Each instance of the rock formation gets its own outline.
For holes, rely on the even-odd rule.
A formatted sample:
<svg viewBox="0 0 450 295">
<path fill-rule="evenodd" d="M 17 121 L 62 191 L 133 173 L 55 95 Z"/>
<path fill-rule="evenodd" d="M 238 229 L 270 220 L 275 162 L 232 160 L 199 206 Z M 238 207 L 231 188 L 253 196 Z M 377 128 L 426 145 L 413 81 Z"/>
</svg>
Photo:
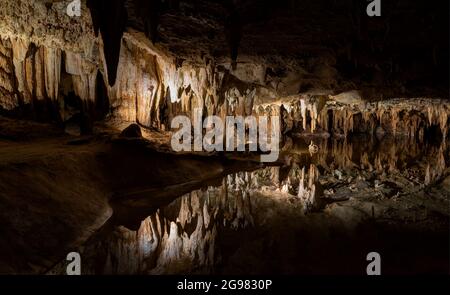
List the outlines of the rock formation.
<svg viewBox="0 0 450 295">
<path fill-rule="evenodd" d="M 301 46 L 296 50 L 301 56 L 288 55 L 293 51 L 282 45 L 282 38 L 272 40 L 277 51 L 267 52 L 250 49 L 250 39 L 259 42 L 255 24 L 258 20 L 286 22 L 289 16 L 284 13 L 286 3 L 275 5 L 269 1 L 259 4 L 262 14 L 255 18 L 249 11 L 257 7 L 255 1 L 243 1 L 231 6 L 204 1 L 194 4 L 182 1 L 175 3 L 164 4 L 160 1 L 152 1 L 141 7 L 142 1 L 81 1 L 81 17 L 71 18 L 65 14 L 64 3 L 49 1 L 45 2 L 24 0 L 14 2 L 2 0 L 1 34 L 1 94 L 0 106 L 4 113 L 21 113 L 25 110 L 41 113 L 43 100 L 50 115 L 39 116 L 66 121 L 67 107 L 65 97 L 72 91 L 82 102 L 79 111 L 94 120 L 107 114 L 114 118 L 128 122 L 136 122 L 142 126 L 167 130 L 171 118 L 181 113 L 190 114 L 195 107 L 204 108 L 204 114 L 220 115 L 261 113 L 261 107 L 283 105 L 287 113 L 284 123 L 294 132 L 327 132 L 346 136 L 358 125 L 357 131 L 374 131 L 377 127 L 394 134 L 421 135 L 422 129 L 438 124 L 444 138 L 448 133 L 448 103 L 426 99 L 413 100 L 392 99 L 398 97 L 411 97 L 402 85 L 419 78 L 403 77 L 400 73 L 400 57 L 396 60 L 384 60 L 374 51 L 379 50 L 391 51 L 406 48 L 407 41 L 395 47 L 393 28 L 378 28 L 370 22 L 364 24 L 367 31 L 387 34 L 390 40 L 384 48 L 373 48 L 373 52 L 363 52 L 355 46 L 324 46 L 309 35 L 309 46 Z M 369 71 L 374 78 L 368 82 L 352 80 L 339 64 L 345 61 L 342 55 L 346 55 L 349 63 L 354 59 L 354 72 Z M 337 22 L 361 30 L 363 25 L 340 16 L 338 12 L 353 8 L 345 2 L 328 8 Z M 95 114 L 98 90 L 101 86 L 107 89 L 108 108 L 99 114 Z M 184 43 L 179 35 L 192 32 L 179 30 L 176 19 L 190 29 L 196 29 L 198 36 Z M 445 45 L 436 45 L 433 49 L 436 69 L 440 69 Z M 431 91 L 421 89 L 415 92 L 414 97 L 436 97 L 435 90 L 444 89 L 439 85 Z M 309 1 L 299 5 L 289 4 L 293 12 L 305 8 L 315 12 Z M 376 79 L 381 66 L 389 66 L 391 75 Z M 392 7 L 390 17 L 410 13 L 400 7 Z M 307 36 L 298 27 L 294 26 L 295 36 Z M 367 40 L 359 34 L 359 46 L 367 46 Z M 335 32 L 334 38 L 350 38 L 339 32 Z M 228 18 L 219 16 L 221 10 L 227 11 Z M 448 100 L 446 89 L 439 98 Z M 390 102 L 371 102 L 391 97 Z M 367 89 L 377 88 L 377 96 Z M 273 26 L 269 34 L 275 34 L 277 27 Z M 418 77 L 421 71 L 408 71 Z M 230 46 L 231 56 L 223 49 Z M 420 62 L 426 57 L 419 55 L 416 59 Z M 287 28 L 283 22 L 279 29 Z M 229 66 L 234 59 L 234 67 Z M 99 81 L 105 85 L 95 85 Z"/>
</svg>

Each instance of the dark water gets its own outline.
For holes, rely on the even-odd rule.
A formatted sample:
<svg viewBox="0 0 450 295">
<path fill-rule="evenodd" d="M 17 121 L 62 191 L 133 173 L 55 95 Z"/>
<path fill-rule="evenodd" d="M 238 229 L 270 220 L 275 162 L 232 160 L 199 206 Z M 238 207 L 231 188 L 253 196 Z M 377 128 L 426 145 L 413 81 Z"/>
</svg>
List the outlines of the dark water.
<svg viewBox="0 0 450 295">
<path fill-rule="evenodd" d="M 188 193 L 176 196 L 171 203 L 149 209 L 147 217 L 136 216 L 136 227 L 131 229 L 118 223 L 112 224 L 96 238 L 89 241 L 82 251 L 84 273 L 123 274 L 170 274 L 207 273 L 230 274 L 365 274 L 366 255 L 373 250 L 382 255 L 384 273 L 400 274 L 417 273 L 448 273 L 448 240 L 449 190 L 447 181 L 442 181 L 449 173 L 449 143 L 419 143 L 413 140 L 388 138 L 381 140 L 364 137 L 350 140 L 315 139 L 312 143 L 315 147 L 310 150 L 311 140 L 297 139 L 286 141 L 284 150 L 280 157 L 283 163 L 277 166 L 254 169 L 247 168 L 225 176 L 208 185 L 200 185 Z"/>
</svg>

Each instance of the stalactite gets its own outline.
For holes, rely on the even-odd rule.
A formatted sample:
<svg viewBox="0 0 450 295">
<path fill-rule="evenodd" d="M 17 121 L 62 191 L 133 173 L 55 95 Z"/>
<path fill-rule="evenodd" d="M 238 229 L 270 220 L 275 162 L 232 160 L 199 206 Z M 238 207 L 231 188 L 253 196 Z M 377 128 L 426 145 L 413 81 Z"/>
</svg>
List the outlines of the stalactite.
<svg viewBox="0 0 450 295">
<path fill-rule="evenodd" d="M 17 81 L 17 87 L 14 91 L 18 93 L 24 105 L 33 105 L 34 101 L 42 101 L 47 97 L 54 101 L 58 99 L 59 93 L 59 87 L 61 68 L 61 52 L 59 49 L 42 46 L 38 46 L 32 43 L 31 44 L 21 39 L 11 39 L 12 62 L 14 69 L 15 81 Z M 11 85 L 16 83 L 13 80 Z"/>
<path fill-rule="evenodd" d="M 242 35 L 242 21 L 239 13 L 236 7 L 231 3 L 229 9 L 229 14 L 227 18 L 225 27 L 227 40 L 229 45 L 230 52 L 230 56 L 232 61 L 232 68 L 236 70 L 236 62 L 238 54 L 239 48 L 240 43 Z"/>
<path fill-rule="evenodd" d="M 43 61 L 44 65 L 45 81 L 47 96 L 54 100 L 58 99 L 59 93 L 59 88 L 61 69 L 61 50 L 56 48 L 43 47 L 44 55 Z"/>
<path fill-rule="evenodd" d="M 444 109 L 445 108 L 440 108 L 439 111 L 439 124 L 443 137 L 443 141 L 445 142 L 449 127 L 448 120 L 449 115 L 449 111 Z"/>
<path fill-rule="evenodd" d="M 315 102 L 310 104 L 309 103 L 308 108 L 310 113 L 311 121 L 311 134 L 312 132 L 313 134 L 317 127 L 318 114 L 317 109 L 317 103 Z"/>
<path fill-rule="evenodd" d="M 83 100 L 83 101 L 93 103 L 95 102 L 96 94 L 96 90 L 97 70 L 96 66 L 87 60 L 82 57 L 80 53 L 65 52 L 65 66 L 66 66 L 65 70 L 68 74 L 72 75 L 72 80 L 75 94 Z"/>
<path fill-rule="evenodd" d="M 120 51 L 123 33 L 125 30 L 127 19 L 127 14 L 124 5 L 124 0 L 88 0 L 87 5 L 91 12 L 92 21 L 94 25 L 94 27 L 99 29 L 103 41 L 104 57 L 106 62 L 106 66 L 108 81 L 110 86 L 114 86 L 116 79 L 119 61 Z"/>
<path fill-rule="evenodd" d="M 18 38 L 12 38 L 11 41 L 12 46 L 13 58 L 14 70 L 17 82 L 17 90 L 23 94 L 24 103 L 31 103 L 31 96 L 27 90 L 25 69 L 25 60 L 26 54 L 30 45 L 28 41 Z"/>
<path fill-rule="evenodd" d="M 145 34 L 153 43 L 157 42 L 158 38 L 158 28 L 160 15 L 162 11 L 162 6 L 164 1 L 158 0 L 149 0 L 145 1 L 141 0 L 134 0 L 134 4 L 136 13 L 141 19 L 144 25 L 144 30 Z"/>
<path fill-rule="evenodd" d="M 434 117 L 435 110 L 432 106 L 428 106 L 427 109 L 428 125 L 432 126 L 431 125 L 433 124 L 434 120 L 433 121 Z"/>
<path fill-rule="evenodd" d="M 391 126 L 394 137 L 397 133 L 397 125 L 399 121 L 399 115 L 398 111 L 394 108 L 391 112 Z"/>
<path fill-rule="evenodd" d="M 383 119 L 383 117 L 385 110 L 383 107 L 378 108 L 379 104 L 377 106 L 376 113 L 378 121 L 381 123 Z"/>
<path fill-rule="evenodd" d="M 347 136 L 349 131 L 353 132 L 354 128 L 353 114 L 352 110 L 347 110 L 346 119 L 345 117 L 345 122 L 348 122 L 348 124 L 346 128 L 345 135 L 346 136 Z"/>
<path fill-rule="evenodd" d="M 108 87 L 108 95 L 113 117 L 126 121 L 135 121 L 146 127 L 166 128 L 169 120 L 180 113 L 190 115 L 194 108 L 201 108 L 209 115 L 219 114 L 223 117 L 227 115 L 250 115 L 256 109 L 259 115 L 266 115 L 273 111 L 273 106 L 282 104 L 287 112 L 280 113 L 284 128 L 295 133 L 315 134 L 321 131 L 333 131 L 336 136 L 347 136 L 354 131 L 372 133 L 378 127 L 385 132 L 393 135 L 423 138 L 424 130 L 437 125 L 445 138 L 448 132 L 448 119 L 450 108 L 447 102 L 419 99 L 395 99 L 369 103 L 352 94 L 333 96 L 325 103 L 320 96 L 303 94 L 289 99 L 281 97 L 279 102 L 265 103 L 262 113 L 258 104 L 261 100 L 259 86 L 242 83 L 226 69 L 218 68 L 212 60 L 202 66 L 186 63 L 176 64 L 174 58 L 126 33 L 121 42 L 117 81 L 115 87 Z M 61 49 L 43 46 L 31 45 L 20 39 L 15 38 L 11 42 L 14 70 L 20 96 L 24 104 L 31 104 L 33 99 L 42 100 L 45 96 L 55 101 L 58 97 Z M 102 66 L 101 57 L 79 52 L 66 51 L 66 72 L 72 76 L 75 93 L 85 101 L 95 101 L 96 79 L 98 71 L 105 77 L 109 77 Z M 2 107 L 12 108 L 18 105 L 19 98 L 15 103 L 3 98 Z M 3 90 L 7 97 L 15 96 L 8 90 L 12 83 L 2 82 L 5 86 Z M 2 72 L 1 77 L 2 81 L 8 81 L 8 76 Z M 333 120 L 328 120 L 330 112 Z M 6 64 L 0 59 L 1 65 Z"/>
<path fill-rule="evenodd" d="M 307 121 L 306 113 L 307 107 L 304 99 L 300 99 L 300 107 L 301 115 L 303 130 L 306 131 L 306 127 Z"/>
<path fill-rule="evenodd" d="M 336 130 L 338 130 L 340 126 L 340 117 L 338 116 L 339 112 L 339 110 L 334 110 L 332 114 L 333 116 L 332 123 L 333 121 L 333 131 Z"/>
<path fill-rule="evenodd" d="M 347 137 L 349 133 L 357 131 L 373 134 L 377 127 L 381 127 L 384 132 L 390 133 L 395 136 L 402 136 L 413 137 L 419 134 L 419 138 L 423 137 L 423 128 L 429 128 L 434 125 L 439 127 L 445 139 L 445 137 L 448 132 L 448 119 L 450 112 L 450 105 L 446 102 L 441 100 L 431 101 L 416 99 L 401 99 L 383 101 L 375 103 L 358 104 L 352 106 L 337 104 L 334 101 L 328 102 L 320 112 L 316 112 L 317 108 L 317 101 L 307 99 L 303 97 L 291 100 L 289 103 L 282 104 L 292 110 L 294 124 L 301 121 L 301 126 L 294 131 L 304 133 L 314 133 L 320 129 L 325 131 L 334 129 L 335 135 L 342 135 Z M 307 131 L 308 119 L 306 118 L 311 118 L 311 129 Z M 331 121 L 332 125 L 328 126 L 329 111 L 333 119 Z M 361 120 L 355 121 L 358 114 L 361 114 Z"/>
</svg>

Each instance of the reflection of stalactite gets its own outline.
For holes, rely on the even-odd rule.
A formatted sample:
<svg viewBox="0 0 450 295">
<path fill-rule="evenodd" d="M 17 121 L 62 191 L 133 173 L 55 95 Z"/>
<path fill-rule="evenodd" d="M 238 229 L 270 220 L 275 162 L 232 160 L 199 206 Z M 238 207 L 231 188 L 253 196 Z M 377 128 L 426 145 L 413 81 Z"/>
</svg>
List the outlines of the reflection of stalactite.
<svg viewBox="0 0 450 295">
<path fill-rule="evenodd" d="M 352 160 L 353 152 L 353 145 L 350 143 L 345 139 L 343 140 L 333 140 L 331 153 L 334 160 L 335 165 L 339 167 L 345 167 L 349 168 L 354 166 L 354 164 Z"/>
<path fill-rule="evenodd" d="M 216 209 L 208 204 L 206 193 L 200 190 L 186 195 L 162 211 L 154 214 L 143 220 L 137 232 L 120 227 L 109 240 L 104 242 L 107 248 L 107 254 L 103 273 L 176 273 L 185 271 L 193 265 L 208 267 L 215 263 L 215 241 L 217 234 Z M 174 219 L 164 216 L 169 214 L 176 208 L 180 208 Z"/>
<path fill-rule="evenodd" d="M 200 267 L 208 269 L 216 263 L 218 255 L 215 244 L 218 229 L 224 227 L 236 230 L 254 225 L 251 193 L 265 185 L 275 188 L 279 186 L 277 166 L 250 172 L 241 172 L 226 176 L 220 187 L 210 187 L 206 190 L 196 190 L 181 197 L 169 205 L 143 220 L 138 231 L 131 231 L 122 227 L 117 228 L 112 236 L 96 245 L 92 245 L 92 249 L 105 248 L 106 252 L 103 263 L 103 273 L 184 273 L 194 267 Z M 95 272 L 87 267 L 86 273 Z"/>
<path fill-rule="evenodd" d="M 225 186 L 226 184 L 228 193 L 227 198 L 228 202 L 227 206 L 227 210 L 225 210 L 226 219 L 224 221 L 224 225 L 228 225 L 236 229 L 242 227 L 246 227 L 254 224 L 254 222 L 251 210 L 251 205 L 250 192 L 264 184 L 258 179 L 268 179 L 252 172 L 240 172 L 233 175 L 229 175 L 226 179 Z"/>
<path fill-rule="evenodd" d="M 447 167 L 444 154 L 445 152 L 446 146 L 447 145 L 443 144 L 438 148 L 440 149 L 436 152 L 437 158 L 436 156 L 431 159 L 432 163 L 427 163 L 425 171 L 425 178 L 424 183 L 425 185 L 429 185 L 437 181 L 443 176 L 445 171 Z"/>
<path fill-rule="evenodd" d="M 356 167 L 366 169 L 384 177 L 389 174 L 396 175 L 406 172 L 411 162 L 417 163 L 413 170 L 421 166 L 423 170 L 420 177 L 426 185 L 434 183 L 443 177 L 447 168 L 446 157 L 448 150 L 446 145 L 442 144 L 438 147 L 430 146 L 425 148 L 414 140 L 403 140 L 393 141 L 376 150 L 350 143 L 343 139 L 333 140 L 331 145 L 325 144 L 327 140 L 318 143 L 321 147 L 317 156 L 318 162 L 305 167 L 294 161 L 289 164 L 288 171 L 280 171 L 286 167 L 269 167 L 250 172 L 241 172 L 229 175 L 224 178 L 221 185 L 193 191 L 185 195 L 143 220 L 138 231 L 131 231 L 122 227 L 117 228 L 111 237 L 90 248 L 105 250 L 105 255 L 95 264 L 102 264 L 104 273 L 187 273 L 193 268 L 202 268 L 207 270 L 214 266 L 220 254 L 216 245 L 216 238 L 219 231 L 225 228 L 235 230 L 251 227 L 258 221 L 254 206 L 257 202 L 254 193 L 265 194 L 265 192 L 283 192 L 300 201 L 304 214 L 318 209 L 322 203 L 321 194 L 324 179 L 330 177 L 338 182 L 346 183 L 355 175 L 347 175 L 346 170 L 357 171 Z M 413 186 L 421 181 L 413 171 L 414 179 L 409 178 L 410 174 L 405 173 Z M 86 272 L 94 272 L 93 266 L 86 266 Z M 369 141 L 364 141 L 367 146 L 375 146 Z"/>
<path fill-rule="evenodd" d="M 300 199 L 302 203 L 303 207 L 303 211 L 306 213 L 314 209 L 314 206 L 316 202 L 316 183 L 319 177 L 319 173 L 317 167 L 313 164 L 311 164 L 308 172 L 305 177 L 305 167 L 302 168 L 301 176 L 299 182 L 298 194 L 297 195 Z M 306 181 L 306 177 L 308 178 Z"/>
<path fill-rule="evenodd" d="M 300 151 L 302 155 L 308 155 L 309 160 L 313 162 L 328 173 L 333 173 L 334 169 L 345 170 L 364 169 L 370 172 L 375 172 L 378 174 L 393 175 L 404 172 L 410 169 L 411 162 L 419 165 L 414 165 L 415 169 L 419 168 L 422 180 L 425 179 L 424 183 L 429 184 L 434 183 L 443 177 L 448 166 L 446 162 L 446 155 L 448 155 L 448 146 L 447 141 L 443 141 L 437 146 L 430 144 L 425 144 L 412 138 L 397 138 L 385 139 L 379 146 L 375 145 L 373 137 L 370 137 L 366 140 L 356 141 L 351 141 L 345 138 L 339 139 L 315 139 L 315 143 L 319 145 L 318 153 L 311 157 L 306 147 L 304 151 Z M 287 180 L 283 181 L 280 187 L 283 192 L 295 194 L 295 189 L 299 185 L 297 180 L 299 168 L 295 162 L 289 161 L 289 169 Z M 291 153 L 297 149 L 295 143 L 292 150 L 286 153 Z M 303 144 L 307 145 L 310 139 L 308 137 Z M 414 176 L 415 181 L 420 181 Z"/>
<path fill-rule="evenodd" d="M 278 184 L 279 191 L 292 195 L 296 195 L 299 199 L 302 205 L 303 209 L 305 213 L 309 212 L 315 209 L 316 205 L 317 192 L 317 188 L 319 176 L 319 171 L 317 165 L 311 163 L 308 170 L 304 167 L 300 168 L 297 163 L 294 162 L 290 167 L 288 173 L 284 179 L 280 179 L 279 186 Z"/>
</svg>

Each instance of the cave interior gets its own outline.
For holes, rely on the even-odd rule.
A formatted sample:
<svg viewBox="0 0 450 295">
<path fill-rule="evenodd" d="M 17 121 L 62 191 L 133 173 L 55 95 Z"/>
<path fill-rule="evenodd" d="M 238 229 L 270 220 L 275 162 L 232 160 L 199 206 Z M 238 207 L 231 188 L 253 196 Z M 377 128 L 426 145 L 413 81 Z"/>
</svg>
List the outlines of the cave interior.
<svg viewBox="0 0 450 295">
<path fill-rule="evenodd" d="M 450 161 L 449 36 L 449 1 L 401 0 L 381 0 L 381 16 L 368 16 L 366 0 L 72 0 L 0 0 L 0 274 L 66 274 L 66 254 L 73 251 L 81 253 L 83 274 L 366 274 L 366 255 L 371 252 L 381 253 L 383 274 L 449 274 Z M 279 155 L 275 162 L 262 163 L 259 158 L 264 151 L 174 151 L 170 141 L 175 131 L 171 121 L 180 115 L 192 119 L 197 110 L 201 117 L 269 117 L 279 125 Z"/>
</svg>

